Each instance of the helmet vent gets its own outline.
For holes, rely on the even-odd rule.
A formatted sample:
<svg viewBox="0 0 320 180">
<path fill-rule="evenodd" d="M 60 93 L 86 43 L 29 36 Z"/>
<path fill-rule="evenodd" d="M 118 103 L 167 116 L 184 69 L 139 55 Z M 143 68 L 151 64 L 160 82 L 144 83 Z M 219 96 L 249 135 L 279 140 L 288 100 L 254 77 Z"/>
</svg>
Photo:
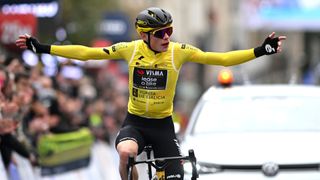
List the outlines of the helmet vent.
<svg viewBox="0 0 320 180">
<path fill-rule="evenodd" d="M 160 18 L 159 17 L 157 14 L 152 11 L 148 10 L 148 14 L 157 20 L 157 21 L 162 22 L 164 21 Z M 154 22 L 148 21 L 150 24 L 156 24 Z"/>
<path fill-rule="evenodd" d="M 149 10 L 148 9 L 148 14 L 153 17 L 155 18 L 156 16 L 157 15 L 153 12 Z"/>
<path fill-rule="evenodd" d="M 168 18 L 165 11 L 161 9 L 161 11 L 162 11 L 165 18 L 165 19 L 169 19 Z"/>
</svg>

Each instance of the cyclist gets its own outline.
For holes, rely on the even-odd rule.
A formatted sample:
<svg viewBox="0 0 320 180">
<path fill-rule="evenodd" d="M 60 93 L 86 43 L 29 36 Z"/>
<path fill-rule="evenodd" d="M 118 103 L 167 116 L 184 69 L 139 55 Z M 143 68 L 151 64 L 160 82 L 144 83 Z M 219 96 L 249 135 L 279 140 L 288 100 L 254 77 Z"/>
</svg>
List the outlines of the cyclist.
<svg viewBox="0 0 320 180">
<path fill-rule="evenodd" d="M 204 52 L 199 49 L 188 44 L 184 44 L 170 41 L 170 37 L 173 33 L 172 18 L 168 12 L 160 8 L 152 7 L 140 12 L 136 18 L 135 27 L 141 39 L 128 42 L 122 42 L 103 48 L 94 48 L 78 45 L 48 45 L 42 44 L 36 39 L 27 35 L 21 35 L 15 43 L 21 48 L 27 48 L 37 53 L 47 53 L 68 58 L 83 60 L 94 59 L 124 59 L 128 62 L 129 78 L 129 91 L 128 112 L 125 120 L 116 140 L 116 148 L 120 157 L 120 174 L 123 179 L 127 179 L 126 167 L 129 154 L 135 156 L 141 152 L 146 144 L 152 144 L 155 157 L 160 157 L 177 156 L 181 155 L 172 120 L 173 106 L 173 102 L 179 71 L 185 62 L 192 62 L 213 65 L 231 66 L 243 63 L 261 56 L 273 54 L 281 51 L 281 41 L 287 38 L 284 36 L 276 37 L 274 32 L 267 37 L 261 46 L 252 49 L 233 51 L 223 53 L 209 52 Z M 181 163 L 171 165 L 166 171 L 166 179 L 183 179 L 183 168 Z M 137 178 L 136 172 L 134 177 Z"/>
</svg>

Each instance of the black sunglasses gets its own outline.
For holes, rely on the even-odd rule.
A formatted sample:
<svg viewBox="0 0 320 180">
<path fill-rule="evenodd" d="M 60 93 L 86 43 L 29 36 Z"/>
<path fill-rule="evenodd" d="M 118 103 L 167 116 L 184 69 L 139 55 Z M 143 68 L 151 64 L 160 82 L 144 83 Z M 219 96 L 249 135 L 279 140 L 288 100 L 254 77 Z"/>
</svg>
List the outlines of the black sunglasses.
<svg viewBox="0 0 320 180">
<path fill-rule="evenodd" d="M 157 38 L 163 39 L 167 33 L 168 36 L 171 36 L 173 32 L 173 27 L 166 27 L 164 28 L 158 29 L 154 31 L 150 32 Z"/>
</svg>

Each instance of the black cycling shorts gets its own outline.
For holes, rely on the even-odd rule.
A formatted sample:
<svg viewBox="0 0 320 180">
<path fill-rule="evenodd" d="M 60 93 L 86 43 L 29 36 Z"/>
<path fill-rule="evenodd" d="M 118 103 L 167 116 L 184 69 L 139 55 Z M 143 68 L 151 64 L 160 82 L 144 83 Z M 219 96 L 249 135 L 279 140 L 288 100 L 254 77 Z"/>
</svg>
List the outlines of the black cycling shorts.
<svg viewBox="0 0 320 180">
<path fill-rule="evenodd" d="M 140 154 L 143 150 L 146 145 L 151 145 L 153 150 L 154 156 L 156 158 L 164 157 L 181 156 L 180 148 L 178 143 L 174 129 L 174 125 L 171 116 L 161 119 L 156 119 L 146 118 L 135 115 L 128 113 L 123 125 L 116 139 L 115 146 L 122 141 L 129 140 L 133 140 L 137 142 L 139 148 L 137 153 Z M 166 178 L 170 180 L 174 180 L 183 179 L 183 167 L 180 162 L 175 162 L 170 164 L 166 169 Z"/>
</svg>

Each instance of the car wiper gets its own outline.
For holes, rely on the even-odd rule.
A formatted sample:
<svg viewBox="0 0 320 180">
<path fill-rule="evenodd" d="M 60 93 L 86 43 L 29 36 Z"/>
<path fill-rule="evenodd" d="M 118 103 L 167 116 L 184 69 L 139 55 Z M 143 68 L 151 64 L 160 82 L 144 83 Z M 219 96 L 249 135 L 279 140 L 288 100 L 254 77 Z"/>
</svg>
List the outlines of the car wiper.
<svg viewBox="0 0 320 180">
<path fill-rule="evenodd" d="M 270 162 L 262 164 L 247 165 L 247 164 L 243 165 L 239 164 L 219 164 L 203 162 L 198 162 L 199 166 L 199 173 L 202 174 L 206 174 L 217 173 L 225 171 L 260 171 L 265 175 L 269 177 L 274 176 L 279 172 L 284 171 L 315 171 L 319 171 L 320 169 L 320 163 L 316 163 L 296 164 L 278 164 Z"/>
</svg>

